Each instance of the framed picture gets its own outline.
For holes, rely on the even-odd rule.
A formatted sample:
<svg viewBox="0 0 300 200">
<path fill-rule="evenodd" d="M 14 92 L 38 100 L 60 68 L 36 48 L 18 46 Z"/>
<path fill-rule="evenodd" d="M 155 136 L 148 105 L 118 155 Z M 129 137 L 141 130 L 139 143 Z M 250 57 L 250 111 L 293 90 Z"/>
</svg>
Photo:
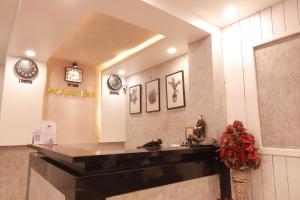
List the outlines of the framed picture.
<svg viewBox="0 0 300 200">
<path fill-rule="evenodd" d="M 139 84 L 140 85 L 136 85 L 129 88 L 129 113 L 132 114 L 136 114 L 141 113 L 141 85 Z"/>
<path fill-rule="evenodd" d="M 160 79 L 157 79 L 146 83 L 145 87 L 146 99 L 146 112 L 155 112 L 160 111 Z"/>
<path fill-rule="evenodd" d="M 165 76 L 166 82 L 166 89 L 167 105 L 167 109 L 172 109 L 182 107 L 186 106 L 185 105 L 185 99 L 184 80 L 184 74 L 183 70 L 176 72 Z"/>
</svg>

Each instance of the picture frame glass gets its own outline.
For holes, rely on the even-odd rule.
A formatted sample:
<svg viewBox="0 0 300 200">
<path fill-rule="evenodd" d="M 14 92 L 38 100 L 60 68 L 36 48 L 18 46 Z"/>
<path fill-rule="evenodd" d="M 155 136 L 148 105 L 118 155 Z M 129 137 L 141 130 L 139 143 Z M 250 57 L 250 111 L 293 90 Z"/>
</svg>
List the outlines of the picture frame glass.
<svg viewBox="0 0 300 200">
<path fill-rule="evenodd" d="M 166 85 L 167 105 L 167 109 L 171 109 L 175 108 L 184 107 L 185 105 L 185 100 L 184 81 L 184 73 L 182 70 L 166 76 Z"/>
<path fill-rule="evenodd" d="M 137 85 L 129 88 L 129 110 L 130 114 L 134 114 L 141 113 L 141 85 Z"/>
<path fill-rule="evenodd" d="M 157 79 L 146 83 L 146 112 L 153 112 L 160 111 L 160 81 L 161 80 Z"/>
</svg>

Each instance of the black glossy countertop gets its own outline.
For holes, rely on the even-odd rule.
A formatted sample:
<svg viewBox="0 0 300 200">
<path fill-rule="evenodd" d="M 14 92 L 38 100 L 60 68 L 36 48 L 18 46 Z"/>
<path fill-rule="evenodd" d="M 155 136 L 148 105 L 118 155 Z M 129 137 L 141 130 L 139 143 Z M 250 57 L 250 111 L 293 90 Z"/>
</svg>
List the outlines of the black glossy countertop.
<svg viewBox="0 0 300 200">
<path fill-rule="evenodd" d="M 95 159 L 105 160 L 114 158 L 118 159 L 135 158 L 139 157 L 164 155 L 164 156 L 172 154 L 172 155 L 176 154 L 178 155 L 183 154 L 211 152 L 215 152 L 218 148 L 213 146 L 208 146 L 196 147 L 192 148 L 184 146 L 168 147 L 163 147 L 158 150 L 151 151 L 144 149 L 123 149 L 109 150 L 101 148 L 101 145 L 91 144 L 91 148 L 83 148 L 81 144 L 74 144 L 70 145 L 66 144 L 59 144 L 57 145 L 28 145 L 28 147 L 34 149 L 50 158 L 54 158 L 68 162 L 74 163 L 77 162 L 85 162 L 86 160 Z"/>
<path fill-rule="evenodd" d="M 69 144 L 47 145 L 28 145 L 28 147 L 35 149 L 43 158 L 43 159 L 56 165 L 83 175 L 89 175 L 124 170 L 138 169 L 156 166 L 175 165 L 179 163 L 186 163 L 203 161 L 211 163 L 215 162 L 217 155 L 216 151 L 218 147 L 210 146 L 193 147 L 193 148 L 184 146 L 170 147 L 163 147 L 158 150 L 134 149 L 123 149 L 109 150 L 100 144 L 93 143 L 93 144 Z"/>
<path fill-rule="evenodd" d="M 220 175 L 221 197 L 230 196 L 230 185 L 229 170 L 220 163 L 218 158 L 217 147 L 211 146 L 202 146 L 190 148 L 185 146 L 167 147 L 163 147 L 159 150 L 133 149 L 120 149 L 109 150 L 102 144 L 70 144 L 48 145 L 27 145 L 38 152 L 32 152 L 30 156 L 30 166 L 50 182 L 60 188 L 62 193 L 71 187 L 75 186 L 76 199 L 105 199 L 108 197 L 164 185 L 218 174 Z M 65 185 L 62 184 L 62 180 L 66 180 Z M 69 196 L 73 198 L 73 193 Z"/>
</svg>

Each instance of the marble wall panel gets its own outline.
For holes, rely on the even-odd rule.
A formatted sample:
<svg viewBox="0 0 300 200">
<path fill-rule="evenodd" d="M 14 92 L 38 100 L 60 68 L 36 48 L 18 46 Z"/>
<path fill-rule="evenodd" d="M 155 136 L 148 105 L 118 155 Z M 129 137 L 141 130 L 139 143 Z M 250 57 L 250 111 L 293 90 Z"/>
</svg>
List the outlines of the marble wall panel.
<svg viewBox="0 0 300 200">
<path fill-rule="evenodd" d="M 192 200 L 215 200 L 219 198 L 220 191 L 219 188 L 219 177 L 220 176 L 216 175 L 195 179 L 178 183 L 166 185 L 164 186 L 148 189 L 130 193 L 111 197 L 106 199 L 111 200 L 168 200 L 181 200 L 185 199 Z"/>
<path fill-rule="evenodd" d="M 12 147 L 0 147 L 0 200 L 25 200 L 26 193 L 27 179 L 28 168 L 29 156 L 29 152 L 33 151 L 24 146 L 14 146 Z"/>
<path fill-rule="evenodd" d="M 300 62 L 300 35 L 291 37 L 262 46 L 255 50 L 255 55 L 257 75 L 258 93 L 262 135 L 262 142 L 264 147 L 289 148 L 300 148 L 300 137 L 299 133 L 300 129 Z"/>
</svg>

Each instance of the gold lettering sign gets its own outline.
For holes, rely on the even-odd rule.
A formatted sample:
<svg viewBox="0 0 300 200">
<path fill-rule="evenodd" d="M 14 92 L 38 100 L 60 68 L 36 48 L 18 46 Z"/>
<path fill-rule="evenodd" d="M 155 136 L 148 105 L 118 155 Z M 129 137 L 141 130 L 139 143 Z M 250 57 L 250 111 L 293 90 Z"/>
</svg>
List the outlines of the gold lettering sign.
<svg viewBox="0 0 300 200">
<path fill-rule="evenodd" d="M 82 91 L 78 90 L 74 90 L 58 88 L 48 88 L 47 92 L 50 94 L 63 95 L 72 96 L 89 97 L 93 97 L 91 98 L 95 97 L 95 92 L 90 92 L 86 90 Z"/>
</svg>

